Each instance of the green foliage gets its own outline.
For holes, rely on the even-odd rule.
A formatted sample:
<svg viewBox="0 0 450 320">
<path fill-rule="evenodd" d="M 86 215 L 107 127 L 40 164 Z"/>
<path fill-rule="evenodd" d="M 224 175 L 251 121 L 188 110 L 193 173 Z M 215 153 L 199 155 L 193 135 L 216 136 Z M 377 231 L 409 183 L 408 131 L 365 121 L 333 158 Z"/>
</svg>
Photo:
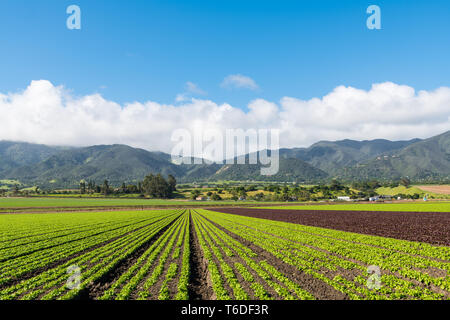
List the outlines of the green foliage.
<svg viewBox="0 0 450 320">
<path fill-rule="evenodd" d="M 352 299 L 444 299 L 450 288 L 449 279 L 445 275 L 449 270 L 448 261 L 450 257 L 450 252 L 447 247 L 434 246 L 427 244 L 392 239 L 298 225 L 281 222 L 217 213 L 200 209 L 200 214 L 221 227 L 247 241 L 255 244 L 284 262 L 340 291 Z M 259 266 L 253 261 L 247 263 L 282 297 L 289 299 L 293 292 L 300 298 L 313 298 L 308 292 L 291 282 L 287 276 L 263 261 L 259 263 L 265 270 L 258 270 Z M 382 287 L 376 291 L 371 290 L 365 285 L 369 275 L 366 268 L 370 265 L 380 266 Z M 339 270 L 351 270 L 352 274 L 360 274 L 352 279 L 338 275 L 332 276 Z M 440 270 L 444 275 L 430 275 L 426 270 Z M 424 284 L 419 287 L 417 283 Z"/>
<path fill-rule="evenodd" d="M 172 185 L 167 182 L 160 173 L 156 175 L 151 174 L 146 176 L 142 184 L 144 192 L 148 195 L 154 198 L 163 198 L 167 199 L 173 197 L 174 185 L 172 184 L 176 183 L 173 177 L 170 180 Z"/>
<path fill-rule="evenodd" d="M 330 182 L 333 177 L 343 182 L 377 180 L 388 183 L 396 183 L 401 179 L 407 177 L 413 182 L 429 183 L 450 181 L 449 141 L 450 131 L 425 140 L 397 141 L 392 142 L 387 140 L 359 141 L 346 140 L 333 142 L 321 141 L 308 148 L 280 149 L 279 171 L 274 176 L 261 176 L 261 165 L 198 164 L 178 165 L 171 162 L 169 155 L 159 152 L 151 152 L 122 145 L 100 146 L 81 148 L 58 148 L 29 144 L 9 142 L 0 142 L 0 179 L 19 180 L 27 186 L 39 185 L 42 189 L 63 188 L 78 188 L 80 180 L 103 182 L 106 178 L 112 186 L 120 186 L 123 182 L 127 184 L 137 183 L 150 173 L 155 174 L 160 173 L 165 176 L 169 175 L 168 181 L 171 191 L 175 191 L 176 183 L 172 178 L 185 182 L 208 181 L 249 181 L 316 183 Z M 337 191 L 339 186 L 332 185 L 333 191 Z"/>
<path fill-rule="evenodd" d="M 31 299 L 78 299 L 84 290 L 107 275 L 118 270 L 122 272 L 101 295 L 100 300 L 147 299 L 189 299 L 189 291 L 191 240 L 197 239 L 208 271 L 208 280 L 217 299 L 316 299 L 312 291 L 298 277 L 305 277 L 336 289 L 350 299 L 448 299 L 450 289 L 449 272 L 450 251 L 448 247 L 340 231 L 221 213 L 199 209 L 195 210 L 170 210 L 74 213 L 27 215 L 4 215 L 0 222 L 0 269 L 2 273 L 0 280 L 0 300 Z M 367 282 L 369 275 L 367 266 L 376 265 L 381 269 L 381 289 L 368 289 Z M 67 283 L 68 275 L 67 271 L 69 266 L 78 266 L 81 272 L 80 288 L 70 288 Z M 447 212 L 449 203 L 426 203 L 422 206 L 443 205 Z M 126 261 L 134 261 L 126 270 L 117 269 Z M 26 275 L 23 281 L 16 281 Z"/>
</svg>

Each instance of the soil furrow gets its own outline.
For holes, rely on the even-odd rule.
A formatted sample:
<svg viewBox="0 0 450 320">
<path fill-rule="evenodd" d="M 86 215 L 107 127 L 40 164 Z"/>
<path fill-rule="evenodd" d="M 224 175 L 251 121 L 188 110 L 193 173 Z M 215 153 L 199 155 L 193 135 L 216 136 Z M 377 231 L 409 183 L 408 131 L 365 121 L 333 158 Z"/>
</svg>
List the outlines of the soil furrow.
<svg viewBox="0 0 450 320">
<path fill-rule="evenodd" d="M 299 224 L 332 229 L 363 234 L 380 236 L 412 241 L 416 241 L 439 245 L 450 246 L 450 212 L 392 212 L 358 211 L 308 210 L 266 209 L 236 208 L 216 208 L 214 211 L 245 216 Z"/>
<path fill-rule="evenodd" d="M 103 295 L 104 291 L 108 289 L 113 283 L 119 279 L 121 275 L 137 262 L 140 256 L 141 257 L 162 234 L 182 216 L 182 215 L 175 219 L 162 229 L 148 241 L 143 244 L 138 248 L 127 258 L 122 260 L 114 269 L 109 272 L 105 274 L 99 279 L 90 285 L 84 290 L 79 295 L 80 299 L 98 299 Z"/>
<path fill-rule="evenodd" d="M 212 287 L 212 283 L 208 269 L 208 262 L 204 257 L 202 251 L 195 228 L 193 222 L 192 212 L 190 212 L 190 225 L 189 229 L 190 235 L 190 249 L 191 247 L 190 262 L 191 269 L 188 289 L 189 299 L 192 300 L 215 300 L 215 295 Z"/>
</svg>

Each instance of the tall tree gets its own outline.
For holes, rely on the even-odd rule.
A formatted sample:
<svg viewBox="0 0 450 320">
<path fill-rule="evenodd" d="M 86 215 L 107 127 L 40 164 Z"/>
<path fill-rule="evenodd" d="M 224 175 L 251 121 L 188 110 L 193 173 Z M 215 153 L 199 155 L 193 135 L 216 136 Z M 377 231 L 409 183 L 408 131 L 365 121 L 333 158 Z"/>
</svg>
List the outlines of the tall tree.
<svg viewBox="0 0 450 320">
<path fill-rule="evenodd" d="M 194 201 L 199 195 L 200 197 L 201 192 L 197 189 L 195 189 L 191 191 L 191 197 Z"/>
<path fill-rule="evenodd" d="M 153 186 L 154 180 L 155 178 L 153 174 L 148 174 L 144 179 L 144 180 L 141 185 L 142 191 L 142 193 L 152 196 Z"/>
<path fill-rule="evenodd" d="M 168 175 L 168 179 L 167 181 L 169 185 L 169 187 L 171 191 L 172 192 L 176 191 L 176 186 L 177 182 L 174 176 L 170 174 Z"/>
<path fill-rule="evenodd" d="M 407 188 L 408 188 L 411 182 L 409 181 L 411 180 L 406 177 L 405 177 L 401 179 L 400 180 L 400 184 L 406 187 Z"/>
<path fill-rule="evenodd" d="M 146 194 L 154 198 L 172 198 L 172 190 L 168 183 L 160 173 L 155 176 L 152 174 L 148 174 L 150 175 L 146 176 L 142 184 L 143 189 Z"/>
<path fill-rule="evenodd" d="M 80 194 L 85 194 L 86 192 L 86 184 L 85 180 L 81 180 L 80 183 Z"/>
<path fill-rule="evenodd" d="M 102 188 L 102 192 L 106 197 L 106 195 L 110 194 L 111 191 L 110 188 L 108 180 L 104 180 L 104 182 Z"/>
</svg>

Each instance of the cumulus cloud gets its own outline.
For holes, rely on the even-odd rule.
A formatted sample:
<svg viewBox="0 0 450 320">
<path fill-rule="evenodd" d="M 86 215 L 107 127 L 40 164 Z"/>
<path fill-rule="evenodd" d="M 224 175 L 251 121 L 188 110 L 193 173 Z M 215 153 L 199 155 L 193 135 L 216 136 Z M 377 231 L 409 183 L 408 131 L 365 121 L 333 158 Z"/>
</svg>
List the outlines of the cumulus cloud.
<svg viewBox="0 0 450 320">
<path fill-rule="evenodd" d="M 234 74 L 236 75 L 230 75 L 226 77 L 223 81 L 221 85 L 224 88 L 243 88 L 252 90 L 256 90 L 259 88 L 255 81 L 251 78 L 250 77 L 239 74 Z"/>
<path fill-rule="evenodd" d="M 394 140 L 429 137 L 450 130 L 450 88 L 443 87 L 430 91 L 416 91 L 411 87 L 388 82 L 373 85 L 370 90 L 339 86 L 323 97 L 304 100 L 292 97 L 284 97 L 278 102 L 257 99 L 249 103 L 247 112 L 227 104 L 219 104 L 205 99 L 191 99 L 178 105 L 165 105 L 153 101 L 129 103 L 122 105 L 96 94 L 78 97 L 62 86 L 56 86 L 46 80 L 34 81 L 22 92 L 0 94 L 0 140 L 24 141 L 43 144 L 84 146 L 98 144 L 125 144 L 150 150 L 170 152 L 175 143 L 171 141 L 171 135 L 177 129 L 186 129 L 190 132 L 212 130 L 241 129 L 280 129 L 280 147 L 296 147 L 307 146 L 320 140 L 357 139 L 357 140 L 383 138 Z"/>
</svg>

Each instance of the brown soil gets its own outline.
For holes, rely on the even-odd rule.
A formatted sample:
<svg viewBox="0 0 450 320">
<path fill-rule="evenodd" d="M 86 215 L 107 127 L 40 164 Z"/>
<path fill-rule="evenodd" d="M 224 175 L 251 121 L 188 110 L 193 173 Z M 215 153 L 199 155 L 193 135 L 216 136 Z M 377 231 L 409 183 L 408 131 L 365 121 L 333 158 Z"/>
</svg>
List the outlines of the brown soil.
<svg viewBox="0 0 450 320">
<path fill-rule="evenodd" d="M 212 283 L 210 278 L 207 261 L 204 257 L 202 253 L 201 247 L 194 227 L 191 214 L 190 219 L 190 251 L 191 249 L 190 258 L 190 276 L 188 289 L 189 299 L 192 300 L 215 300 L 215 295 L 212 287 Z"/>
<path fill-rule="evenodd" d="M 422 186 L 418 186 L 416 187 L 424 191 L 440 194 L 443 194 L 450 195 L 450 185 L 426 185 Z"/>
<path fill-rule="evenodd" d="M 432 244 L 450 246 L 450 212 L 384 212 L 350 211 L 310 210 L 261 209 L 239 208 L 216 208 L 214 211 L 245 216 L 299 224 L 333 229 L 350 232 L 414 241 L 424 242 Z"/>
</svg>

